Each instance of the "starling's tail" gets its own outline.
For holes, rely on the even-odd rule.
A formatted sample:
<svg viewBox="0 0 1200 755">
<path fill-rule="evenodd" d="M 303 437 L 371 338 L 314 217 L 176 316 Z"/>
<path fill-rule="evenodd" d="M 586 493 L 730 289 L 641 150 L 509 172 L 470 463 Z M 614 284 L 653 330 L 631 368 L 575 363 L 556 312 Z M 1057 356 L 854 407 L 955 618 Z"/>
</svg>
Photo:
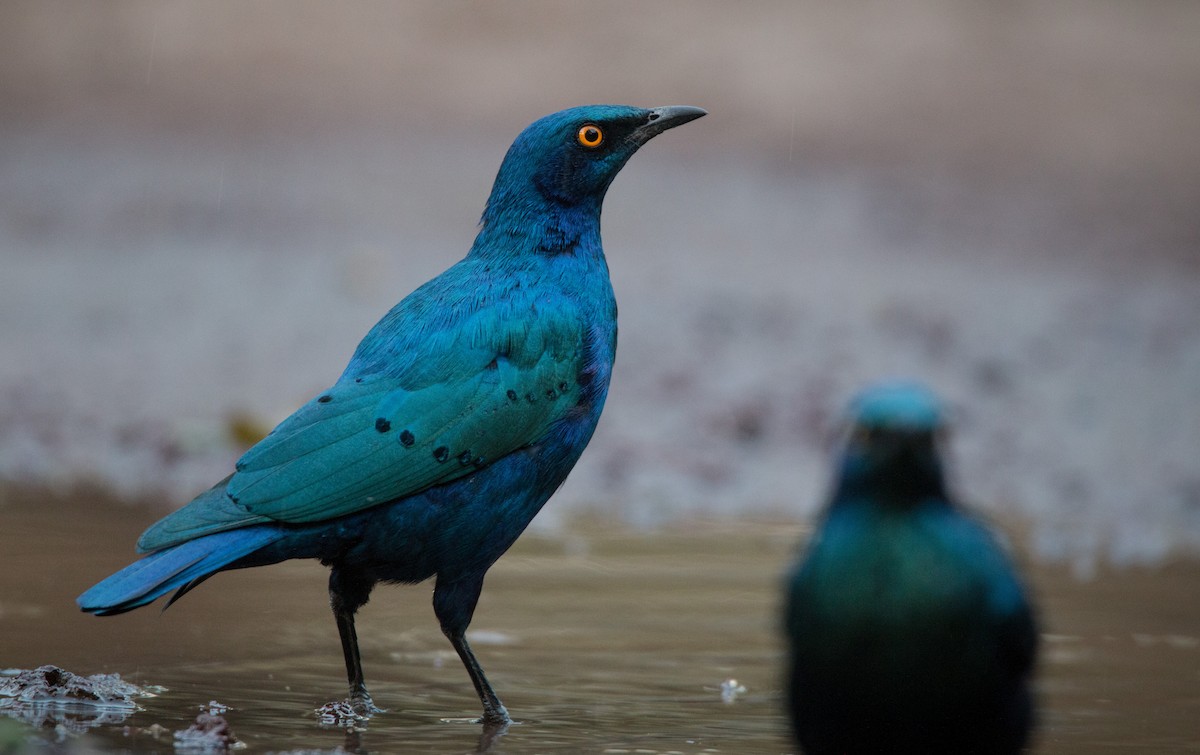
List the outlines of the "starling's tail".
<svg viewBox="0 0 1200 755">
<path fill-rule="evenodd" d="M 153 553 L 115 573 L 83 593 L 76 601 L 83 611 L 103 616 L 122 613 L 146 605 L 172 590 L 180 589 L 172 602 L 197 584 L 218 571 L 283 537 L 286 533 L 282 528 L 269 526 L 253 526 L 204 536 Z"/>
</svg>

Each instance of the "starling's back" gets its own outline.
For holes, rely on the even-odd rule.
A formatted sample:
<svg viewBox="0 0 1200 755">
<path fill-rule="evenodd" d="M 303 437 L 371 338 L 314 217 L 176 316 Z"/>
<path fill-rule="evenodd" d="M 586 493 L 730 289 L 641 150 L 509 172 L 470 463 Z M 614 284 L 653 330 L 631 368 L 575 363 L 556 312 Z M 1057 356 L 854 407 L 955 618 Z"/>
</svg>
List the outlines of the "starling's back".
<svg viewBox="0 0 1200 755">
<path fill-rule="evenodd" d="M 957 509 L 945 496 L 933 441 L 934 426 L 912 425 L 911 416 L 901 427 L 878 421 L 860 407 L 857 426 L 848 447 L 834 498 L 819 530 L 789 581 L 786 626 L 790 649 L 789 708 L 799 741 L 807 752 L 1011 753 L 1022 748 L 1033 721 L 1028 684 L 1037 642 L 1032 614 L 1020 584 L 1001 548 L 982 526 Z"/>
</svg>

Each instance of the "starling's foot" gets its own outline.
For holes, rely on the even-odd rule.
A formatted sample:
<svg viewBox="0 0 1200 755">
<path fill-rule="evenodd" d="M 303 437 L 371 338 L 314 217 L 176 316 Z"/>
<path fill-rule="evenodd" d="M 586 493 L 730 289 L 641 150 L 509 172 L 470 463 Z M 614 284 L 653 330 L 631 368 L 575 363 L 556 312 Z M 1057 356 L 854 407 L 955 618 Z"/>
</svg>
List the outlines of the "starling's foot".
<svg viewBox="0 0 1200 755">
<path fill-rule="evenodd" d="M 350 699 L 326 703 L 314 711 L 318 722 L 323 727 L 353 730 L 362 727 L 369 721 L 372 712 L 382 712 L 372 705 L 365 706 Z"/>
<path fill-rule="evenodd" d="M 349 698 L 349 703 L 356 714 L 365 718 L 369 718 L 372 714 L 387 712 L 375 706 L 371 697 L 365 689 L 361 689 L 352 691 Z"/>
<path fill-rule="evenodd" d="M 501 704 L 494 707 L 485 707 L 484 715 L 477 721 L 487 727 L 506 727 L 512 723 L 512 719 L 509 716 L 505 707 Z"/>
</svg>

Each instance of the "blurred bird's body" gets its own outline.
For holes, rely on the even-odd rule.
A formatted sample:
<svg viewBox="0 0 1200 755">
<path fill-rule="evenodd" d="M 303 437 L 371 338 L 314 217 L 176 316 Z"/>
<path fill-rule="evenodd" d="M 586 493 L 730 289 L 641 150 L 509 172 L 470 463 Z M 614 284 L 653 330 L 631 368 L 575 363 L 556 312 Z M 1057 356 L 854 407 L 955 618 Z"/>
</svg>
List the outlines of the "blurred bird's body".
<svg viewBox="0 0 1200 755">
<path fill-rule="evenodd" d="M 178 589 L 172 601 L 220 570 L 269 564 L 292 558 L 314 558 L 331 567 L 330 594 L 346 660 L 351 702 L 362 713 L 377 711 L 365 688 L 353 619 L 377 582 L 417 582 L 435 576 L 434 609 L 442 628 L 464 662 L 483 704 L 485 722 L 506 723 L 507 712 L 492 690 L 464 637 L 488 568 L 511 545 L 569 473 L 594 432 L 606 398 L 617 340 L 616 305 L 600 240 L 600 209 L 607 187 L 628 158 L 652 136 L 705 114 L 692 107 L 641 109 L 622 106 L 586 106 L 546 116 L 523 131 L 505 157 L 483 215 L 479 234 L 467 257 L 402 300 L 365 336 L 336 384 L 293 414 L 237 462 L 236 472 L 142 534 L 138 549 L 151 554 L 88 590 L 78 601 L 83 610 L 102 615 L 122 613 Z"/>
<path fill-rule="evenodd" d="M 790 647 L 789 710 L 798 740 L 808 753 L 1014 753 L 1025 744 L 1034 719 L 1029 686 L 1036 648 L 1036 634 L 1031 608 L 1006 555 L 988 531 L 953 503 L 946 494 L 936 444 L 941 422 L 939 406 L 931 395 L 915 386 L 889 385 L 864 394 L 855 408 L 855 421 L 831 504 L 789 583 L 785 626 Z"/>
</svg>

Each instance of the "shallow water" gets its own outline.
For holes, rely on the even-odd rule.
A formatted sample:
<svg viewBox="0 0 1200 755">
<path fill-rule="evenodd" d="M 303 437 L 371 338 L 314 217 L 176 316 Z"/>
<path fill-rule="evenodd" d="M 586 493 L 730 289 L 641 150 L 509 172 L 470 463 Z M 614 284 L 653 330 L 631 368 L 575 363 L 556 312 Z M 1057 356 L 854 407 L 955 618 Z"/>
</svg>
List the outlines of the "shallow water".
<svg viewBox="0 0 1200 755">
<path fill-rule="evenodd" d="M 378 705 L 388 709 L 356 733 L 319 726 L 312 710 L 345 694 L 336 630 L 326 607 L 325 570 L 313 563 L 293 563 L 218 576 L 163 614 L 154 607 L 104 620 L 77 613 L 73 597 L 131 557 L 133 540 L 154 513 L 79 501 L 68 503 L 11 502 L 0 508 L 0 638 L 0 667 L 30 668 L 50 662 L 80 674 L 115 672 L 134 682 L 167 688 L 126 721 L 96 727 L 69 742 L 111 751 L 172 751 L 171 734 L 155 737 L 145 730 L 155 723 L 170 731 L 185 729 L 211 699 L 233 708 L 224 716 L 249 752 L 344 749 L 365 752 L 470 752 L 481 746 L 481 728 L 464 720 L 478 714 L 478 704 L 463 668 L 438 630 L 429 603 L 429 585 L 379 588 L 358 621 L 368 683 Z M 475 650 L 517 723 L 491 743 L 494 752 L 791 752 L 780 708 L 780 646 L 776 632 L 779 578 L 807 529 L 794 524 L 700 523 L 644 535 L 592 522 L 575 525 L 563 537 L 527 536 L 491 570 L 472 628 Z M 1093 581 L 1079 582 L 1061 567 L 1038 567 L 1029 574 L 1042 609 L 1045 636 L 1039 686 L 1042 716 L 1037 752 L 1200 752 L 1200 603 L 1195 596 L 1200 563 L 1178 562 L 1153 570 L 1101 571 Z M 731 702 L 722 701 L 721 684 L 733 678 L 746 689 Z M 64 735 L 43 728 L 36 735 L 51 742 Z"/>
</svg>

